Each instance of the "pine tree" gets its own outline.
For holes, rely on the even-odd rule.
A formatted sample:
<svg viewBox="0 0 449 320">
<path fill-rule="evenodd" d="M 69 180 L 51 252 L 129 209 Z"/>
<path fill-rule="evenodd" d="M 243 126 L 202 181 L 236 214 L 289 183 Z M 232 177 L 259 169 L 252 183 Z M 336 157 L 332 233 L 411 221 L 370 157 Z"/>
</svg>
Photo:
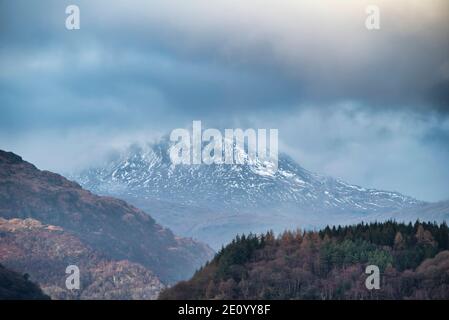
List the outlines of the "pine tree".
<svg viewBox="0 0 449 320">
<path fill-rule="evenodd" d="M 405 242 L 403 237 L 401 233 L 401 232 L 398 231 L 395 236 L 394 241 L 394 248 L 398 250 L 401 250 L 405 248 Z"/>
</svg>

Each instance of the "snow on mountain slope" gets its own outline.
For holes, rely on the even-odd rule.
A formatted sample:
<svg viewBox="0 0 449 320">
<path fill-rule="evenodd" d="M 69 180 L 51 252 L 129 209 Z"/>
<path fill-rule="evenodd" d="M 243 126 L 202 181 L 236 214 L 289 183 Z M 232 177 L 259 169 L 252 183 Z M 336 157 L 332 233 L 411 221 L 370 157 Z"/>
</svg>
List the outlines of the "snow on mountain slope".
<svg viewBox="0 0 449 320">
<path fill-rule="evenodd" d="M 337 179 L 323 176 L 307 171 L 285 154 L 279 155 L 278 170 L 274 171 L 268 162 L 263 163 L 257 159 L 251 162 L 246 159 L 244 164 L 180 165 L 172 165 L 169 155 L 170 142 L 162 139 L 159 143 L 145 146 L 134 145 L 124 152 L 111 157 L 107 162 L 100 166 L 87 169 L 71 177 L 84 187 L 97 193 L 117 196 L 127 200 L 147 211 L 159 221 L 182 235 L 194 236 L 215 246 L 230 239 L 237 233 L 268 229 L 281 230 L 287 227 L 316 227 L 328 223 L 344 223 L 355 218 L 365 218 L 368 214 L 392 212 L 417 205 L 421 202 L 399 193 L 365 188 L 349 184 Z"/>
</svg>

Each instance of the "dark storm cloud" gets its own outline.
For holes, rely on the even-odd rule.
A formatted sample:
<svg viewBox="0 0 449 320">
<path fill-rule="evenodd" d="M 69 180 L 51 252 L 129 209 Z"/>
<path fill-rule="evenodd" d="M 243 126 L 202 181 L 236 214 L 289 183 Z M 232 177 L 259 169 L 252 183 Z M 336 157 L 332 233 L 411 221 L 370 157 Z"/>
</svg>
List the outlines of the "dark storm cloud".
<svg viewBox="0 0 449 320">
<path fill-rule="evenodd" d="M 373 109 L 409 108 L 421 111 L 436 110 L 446 113 L 449 103 L 447 94 L 448 78 L 447 71 L 442 71 L 449 62 L 449 43 L 446 39 L 449 24 L 446 19 L 449 3 L 442 1 L 430 1 L 427 6 L 418 6 L 416 10 L 423 9 L 422 17 L 409 13 L 403 0 L 394 5 L 379 2 L 383 18 L 380 31 L 368 32 L 364 26 L 364 2 L 347 1 L 343 6 L 318 10 L 312 1 L 303 1 L 302 6 L 288 1 L 270 15 L 265 2 L 253 1 L 248 3 L 218 1 L 213 8 L 202 1 L 192 1 L 188 9 L 177 1 L 133 1 L 134 7 L 128 2 L 78 1 L 82 15 L 81 31 L 69 32 L 64 28 L 64 8 L 70 2 L 58 1 L 3 1 L 2 6 L 2 48 L 3 56 L 15 54 L 14 49 L 28 51 L 27 59 L 40 50 L 51 54 L 54 49 L 63 57 L 61 75 L 43 81 L 63 81 L 75 95 L 114 94 L 130 102 L 127 108 L 140 108 L 141 103 L 133 103 L 131 86 L 149 87 L 158 92 L 167 102 L 166 107 L 174 108 L 178 112 L 209 114 L 213 116 L 224 108 L 231 112 L 263 110 L 274 108 L 287 113 L 301 105 L 326 106 L 345 101 L 357 102 Z M 83 66 L 90 61 L 72 61 L 73 53 L 81 54 L 91 46 L 108 59 L 107 63 Z M 230 13 L 224 9 L 235 8 Z M 307 16 L 312 13 L 317 14 L 312 18 Z"/>
<path fill-rule="evenodd" d="M 449 111 L 449 80 L 442 80 L 430 88 L 428 95 L 430 103 L 433 106 L 439 111 L 443 113 L 448 113 Z"/>
<path fill-rule="evenodd" d="M 217 0 L 213 2 L 203 0 L 135 1 L 44 1 L 2 0 L 0 7 L 0 143 L 47 167 L 62 170 L 73 167 L 82 153 L 84 162 L 97 155 L 89 151 L 147 136 L 154 132 L 163 133 L 199 118 L 212 127 L 262 126 L 280 129 L 285 147 L 310 169 L 336 176 L 364 185 L 402 191 L 427 199 L 442 199 L 449 195 L 442 186 L 448 187 L 449 171 L 444 165 L 449 159 L 447 153 L 440 151 L 448 146 L 449 66 L 449 2 L 445 0 L 408 0 L 386 1 L 345 0 L 335 6 L 335 0 L 247 0 Z M 369 4 L 378 4 L 381 10 L 381 30 L 371 32 L 364 27 L 365 7 Z M 70 4 L 78 4 L 81 11 L 81 29 L 73 32 L 65 29 L 65 7 Z M 431 163 L 439 172 L 429 172 L 426 163 Z M 407 172 L 398 170 L 407 166 Z"/>
</svg>

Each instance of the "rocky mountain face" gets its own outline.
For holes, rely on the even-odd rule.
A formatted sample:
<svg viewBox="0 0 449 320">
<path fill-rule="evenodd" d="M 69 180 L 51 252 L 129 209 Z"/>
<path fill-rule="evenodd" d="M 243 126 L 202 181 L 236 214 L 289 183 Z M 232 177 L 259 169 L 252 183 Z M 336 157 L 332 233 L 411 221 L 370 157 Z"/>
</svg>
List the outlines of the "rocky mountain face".
<svg viewBox="0 0 449 320">
<path fill-rule="evenodd" d="M 212 257 L 213 252 L 208 246 L 189 239 L 177 237 L 168 229 L 157 224 L 152 217 L 122 200 L 98 196 L 81 188 L 77 183 L 72 182 L 57 174 L 39 170 L 33 165 L 25 161 L 20 157 L 12 153 L 0 151 L 0 216 L 9 220 L 15 218 L 23 219 L 32 218 L 46 225 L 54 225 L 62 228 L 77 238 L 83 243 L 103 255 L 108 259 L 117 260 L 127 260 L 137 263 L 150 270 L 165 283 L 172 283 L 187 278 L 206 261 Z M 120 265 L 111 265 L 107 268 L 120 268 Z M 134 264 L 131 268 L 138 268 Z"/>
<path fill-rule="evenodd" d="M 0 260 L 2 264 L 9 268 L 29 275 L 31 280 L 39 283 L 43 291 L 53 299 L 155 299 L 164 287 L 156 275 L 141 265 L 125 260 L 117 261 L 108 259 L 103 255 L 95 251 L 81 241 L 77 237 L 57 226 L 43 224 L 35 219 L 12 219 L 8 220 L 0 218 Z M 66 268 L 70 265 L 76 265 L 80 271 L 80 290 L 68 290 L 65 283 L 67 277 Z"/>
<path fill-rule="evenodd" d="M 0 300 L 47 300 L 50 298 L 43 293 L 39 286 L 28 280 L 28 275 L 24 274 L 20 274 L 14 271 L 10 270 L 6 268 L 0 264 Z"/>
<path fill-rule="evenodd" d="M 195 237 L 212 245 L 216 248 L 227 242 L 237 233 L 262 232 L 268 229 L 279 231 L 297 226 L 304 228 L 314 228 L 330 223 L 342 224 L 369 219 L 370 215 L 390 212 L 415 206 L 422 202 L 399 193 L 365 188 L 349 184 L 340 180 L 315 174 L 306 170 L 284 153 L 279 156 L 278 169 L 274 170 L 272 164 L 257 159 L 251 160 L 246 157 L 243 165 L 236 164 L 190 165 L 172 165 L 169 155 L 171 143 L 164 138 L 159 143 L 145 146 L 133 145 L 126 151 L 113 155 L 104 164 L 87 169 L 71 176 L 85 188 L 101 194 L 111 195 L 124 199 L 149 212 L 160 222 L 182 235 Z M 234 154 L 246 154 L 234 146 Z"/>
</svg>

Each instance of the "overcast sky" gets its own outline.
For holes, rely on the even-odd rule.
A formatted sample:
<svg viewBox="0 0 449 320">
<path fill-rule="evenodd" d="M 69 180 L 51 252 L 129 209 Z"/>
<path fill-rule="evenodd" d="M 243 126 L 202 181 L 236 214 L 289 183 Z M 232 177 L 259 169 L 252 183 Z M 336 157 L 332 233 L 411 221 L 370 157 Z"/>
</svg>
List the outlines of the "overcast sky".
<svg viewBox="0 0 449 320">
<path fill-rule="evenodd" d="M 445 0 L 281 0 L 253 0 L 67 1 L 0 0 L 0 148 L 15 152 L 44 169 L 67 172 L 96 161 L 112 147 L 119 147 L 135 141 L 151 141 L 175 128 L 188 126 L 194 120 L 202 120 L 205 126 L 223 128 L 279 128 L 280 151 L 288 153 L 307 169 L 367 187 L 398 191 L 422 200 L 435 201 L 449 199 L 449 1 Z M 65 7 L 71 4 L 79 5 L 81 13 L 81 30 L 69 31 L 65 28 Z M 365 9 L 368 4 L 380 7 L 380 30 L 370 31 L 365 28 Z"/>
</svg>

